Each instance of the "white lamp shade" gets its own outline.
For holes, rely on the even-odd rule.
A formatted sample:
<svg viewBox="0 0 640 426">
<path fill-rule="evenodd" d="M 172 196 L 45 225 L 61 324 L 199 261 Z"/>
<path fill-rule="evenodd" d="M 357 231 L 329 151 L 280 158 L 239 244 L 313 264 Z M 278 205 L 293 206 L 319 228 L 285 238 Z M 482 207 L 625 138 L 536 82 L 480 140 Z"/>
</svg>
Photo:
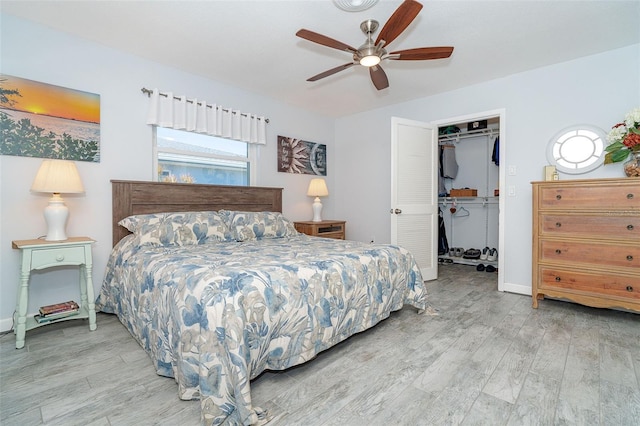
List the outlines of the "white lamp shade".
<svg viewBox="0 0 640 426">
<path fill-rule="evenodd" d="M 48 228 L 47 234 L 44 240 L 51 241 L 62 241 L 67 239 L 65 229 L 69 211 L 62 198 L 59 193 L 84 193 L 84 189 L 78 172 L 75 163 L 71 161 L 61 160 L 44 160 L 37 173 L 31 188 L 31 192 L 39 192 L 52 193 L 53 195 L 44 211 L 44 215 Z"/>
<path fill-rule="evenodd" d="M 310 182 L 307 193 L 308 196 L 319 197 L 324 196 L 328 196 L 329 194 L 326 184 L 324 179 L 320 178 L 313 178 Z"/>
<path fill-rule="evenodd" d="M 84 188 L 77 169 L 74 162 L 65 160 L 54 160 L 48 159 L 43 161 L 38 171 L 31 187 L 31 192 L 62 193 L 84 193 Z"/>
</svg>

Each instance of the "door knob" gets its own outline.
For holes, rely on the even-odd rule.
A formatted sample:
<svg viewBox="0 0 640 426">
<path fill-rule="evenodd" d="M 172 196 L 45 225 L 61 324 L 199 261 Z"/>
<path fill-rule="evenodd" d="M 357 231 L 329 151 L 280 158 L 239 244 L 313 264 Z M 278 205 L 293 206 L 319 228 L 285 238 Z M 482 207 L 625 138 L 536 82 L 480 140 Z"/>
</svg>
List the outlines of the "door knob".
<svg viewBox="0 0 640 426">
<path fill-rule="evenodd" d="M 397 209 L 397 207 L 394 211 L 395 214 L 401 214 L 402 212 L 402 210 L 401 209 Z"/>
</svg>

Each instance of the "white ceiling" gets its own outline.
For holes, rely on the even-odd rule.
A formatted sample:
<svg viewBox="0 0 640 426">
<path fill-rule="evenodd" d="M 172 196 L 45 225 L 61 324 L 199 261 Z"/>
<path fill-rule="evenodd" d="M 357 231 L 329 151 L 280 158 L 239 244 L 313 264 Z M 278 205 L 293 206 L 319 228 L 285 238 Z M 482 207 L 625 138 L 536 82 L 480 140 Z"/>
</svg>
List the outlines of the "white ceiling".
<svg viewBox="0 0 640 426">
<path fill-rule="evenodd" d="M 374 89 L 365 67 L 356 66 L 314 83 L 304 81 L 309 77 L 352 60 L 349 54 L 312 43 L 294 36 L 297 30 L 303 28 L 323 34 L 357 48 L 366 38 L 359 28 L 360 22 L 370 18 L 379 20 L 381 28 L 402 1 L 383 0 L 367 11 L 353 13 L 338 9 L 331 0 L 188 1 L 17 1 L 1 0 L 1 11 L 158 62 L 332 117 L 338 117 L 451 90 L 535 68 L 566 61 L 640 42 L 640 1 L 511 0 L 493 1 L 442 1 L 420 0 L 425 7 L 406 31 L 391 44 L 392 50 L 434 46 L 455 46 L 450 59 L 427 61 L 387 61 L 382 64 L 391 86 L 381 91 Z"/>
</svg>

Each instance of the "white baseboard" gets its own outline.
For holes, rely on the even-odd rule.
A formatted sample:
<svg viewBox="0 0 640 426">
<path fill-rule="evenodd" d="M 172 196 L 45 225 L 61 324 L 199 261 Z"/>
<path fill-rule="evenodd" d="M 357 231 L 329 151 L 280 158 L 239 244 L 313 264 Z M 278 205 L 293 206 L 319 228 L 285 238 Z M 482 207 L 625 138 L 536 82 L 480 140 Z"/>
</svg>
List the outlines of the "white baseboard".
<svg viewBox="0 0 640 426">
<path fill-rule="evenodd" d="M 514 293 L 531 296 L 532 295 L 532 291 L 531 286 L 524 285 L 520 284 L 509 283 L 505 282 L 503 287 L 503 291 Z"/>
<path fill-rule="evenodd" d="M 11 331 L 13 327 L 13 318 L 6 318 L 4 319 L 0 319 L 0 332 L 4 332 Z"/>
</svg>

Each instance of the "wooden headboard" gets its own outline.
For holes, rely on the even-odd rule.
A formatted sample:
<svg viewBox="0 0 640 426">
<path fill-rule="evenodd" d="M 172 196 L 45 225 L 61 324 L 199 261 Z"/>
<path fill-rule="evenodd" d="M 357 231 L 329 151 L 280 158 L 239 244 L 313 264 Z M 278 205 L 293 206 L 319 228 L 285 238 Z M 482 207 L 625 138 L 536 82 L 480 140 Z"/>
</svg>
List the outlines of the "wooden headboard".
<svg viewBox="0 0 640 426">
<path fill-rule="evenodd" d="M 195 211 L 216 211 L 222 209 L 248 211 L 267 211 L 282 212 L 282 188 L 253 187 L 154 182 L 112 180 L 112 223 L 113 245 L 131 232 L 117 223 L 130 215 L 166 212 Z"/>
</svg>

